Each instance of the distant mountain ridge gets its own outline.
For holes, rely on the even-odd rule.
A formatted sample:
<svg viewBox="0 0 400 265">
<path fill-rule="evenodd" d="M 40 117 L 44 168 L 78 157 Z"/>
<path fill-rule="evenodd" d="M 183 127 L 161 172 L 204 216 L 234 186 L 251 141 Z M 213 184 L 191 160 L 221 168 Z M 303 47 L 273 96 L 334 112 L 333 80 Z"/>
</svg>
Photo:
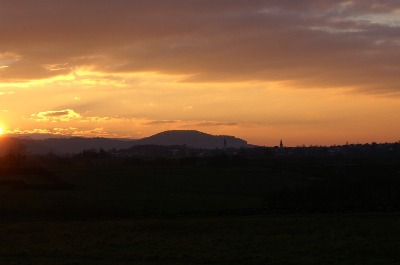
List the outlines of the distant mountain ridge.
<svg viewBox="0 0 400 265">
<path fill-rule="evenodd" d="M 52 138 L 36 139 L 28 135 L 24 135 L 11 137 L 4 136 L 0 144 L 0 155 L 4 155 L 7 150 L 7 145 L 9 141 L 15 140 L 22 143 L 27 146 L 27 149 L 30 154 L 46 154 L 51 152 L 57 154 L 72 154 L 81 152 L 86 149 L 94 149 L 98 150 L 101 148 L 105 150 L 118 149 L 127 149 L 133 146 L 144 145 L 160 145 L 164 146 L 177 145 L 184 145 L 195 148 L 211 149 L 218 148 L 224 148 L 225 141 L 228 148 L 237 148 L 249 146 L 245 140 L 233 136 L 223 135 L 213 135 L 193 130 L 172 130 L 158 133 L 152 136 L 140 139 L 127 139 L 91 138 L 76 137 L 64 138 Z"/>
<path fill-rule="evenodd" d="M 106 150 L 115 149 L 121 149 L 126 148 L 132 146 L 134 141 L 121 140 L 102 138 L 85 138 L 81 137 L 61 138 L 32 139 L 28 139 L 25 137 L 20 138 L 15 137 L 3 139 L 0 144 L 0 155 L 4 155 L 7 151 L 7 147 L 8 143 L 14 140 L 19 142 L 25 145 L 29 154 L 45 154 L 49 153 L 60 154 L 73 154 L 81 152 L 86 149 L 94 149 L 98 150 L 102 148 L 102 149 Z"/>
<path fill-rule="evenodd" d="M 203 148 L 207 149 L 216 148 L 224 148 L 224 144 L 225 142 L 227 147 L 236 148 L 245 147 L 249 146 L 245 140 L 233 136 L 223 135 L 213 135 L 201 132 L 194 130 L 171 130 L 155 134 L 155 135 L 141 139 L 135 141 L 135 145 L 151 144 L 154 145 L 185 145 L 196 148 Z"/>
</svg>

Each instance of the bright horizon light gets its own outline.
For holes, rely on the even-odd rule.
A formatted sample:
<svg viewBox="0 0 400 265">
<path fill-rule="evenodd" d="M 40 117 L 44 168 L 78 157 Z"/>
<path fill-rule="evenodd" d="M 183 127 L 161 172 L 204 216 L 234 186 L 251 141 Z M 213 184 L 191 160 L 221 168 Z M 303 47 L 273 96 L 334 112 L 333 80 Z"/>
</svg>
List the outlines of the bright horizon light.
<svg viewBox="0 0 400 265">
<path fill-rule="evenodd" d="M 400 102 L 400 40 L 397 33 L 400 29 L 399 4 L 395 1 L 371 1 L 353 0 L 323 1 L 261 1 L 257 0 L 237 1 L 188 1 L 185 5 L 176 0 L 131 1 L 115 0 L 81 1 L 77 3 L 66 0 L 52 1 L 22 1 L 0 1 L 0 32 L 7 36 L 0 41 L 0 125 L 3 135 L 33 134 L 48 135 L 120 138 L 142 138 L 167 130 L 195 130 L 216 135 L 232 135 L 257 145 L 277 145 L 282 138 L 287 146 L 379 142 L 395 142 L 400 140 L 400 115 L 397 115 Z"/>
</svg>

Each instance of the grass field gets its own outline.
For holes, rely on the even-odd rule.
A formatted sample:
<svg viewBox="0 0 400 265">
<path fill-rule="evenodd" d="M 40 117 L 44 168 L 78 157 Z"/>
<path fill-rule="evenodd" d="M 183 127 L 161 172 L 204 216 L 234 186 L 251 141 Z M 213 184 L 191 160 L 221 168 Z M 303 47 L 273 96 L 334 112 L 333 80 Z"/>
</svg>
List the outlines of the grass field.
<svg viewBox="0 0 400 265">
<path fill-rule="evenodd" d="M 200 167 L 161 167 L 157 168 L 145 167 L 138 168 L 112 169 L 99 169 L 95 168 L 58 171 L 57 176 L 63 180 L 74 185 L 74 189 L 67 190 L 3 189 L 0 194 L 0 209 L 3 216 L 7 215 L 22 219 L 36 216 L 40 218 L 49 217 L 70 219 L 70 217 L 85 218 L 135 217 L 139 216 L 170 215 L 206 212 L 216 212 L 224 210 L 258 208 L 264 207 L 264 193 L 276 189 L 276 174 L 280 174 L 280 185 L 296 182 L 297 175 L 289 172 L 284 174 L 267 169 Z M 30 176 L 30 181 L 35 178 Z"/>
<path fill-rule="evenodd" d="M 400 264 L 400 214 L 311 214 L 309 215 L 280 215 L 225 217 L 180 217 L 157 219 L 130 219 L 67 221 L 0 222 L 1 235 L 0 244 L 0 264 L 283 264 L 361 264 Z"/>
<path fill-rule="evenodd" d="M 261 167 L 163 166 L 159 167 L 124 167 L 113 169 L 91 167 L 85 168 L 74 168 L 55 171 L 57 178 L 73 185 L 74 189 L 15 189 L 3 187 L 0 191 L 0 264 L 172 264 L 316 264 L 400 264 L 400 213 L 347 213 L 279 214 L 272 212 L 268 214 L 262 212 L 240 214 L 240 209 L 263 209 L 265 205 L 265 194 L 275 190 L 306 185 L 308 176 L 292 172 Z M 30 183 L 40 182 L 32 174 L 28 176 Z M 26 176 L 18 176 L 24 181 Z M 10 178 L 3 174 L 2 179 Z"/>
</svg>

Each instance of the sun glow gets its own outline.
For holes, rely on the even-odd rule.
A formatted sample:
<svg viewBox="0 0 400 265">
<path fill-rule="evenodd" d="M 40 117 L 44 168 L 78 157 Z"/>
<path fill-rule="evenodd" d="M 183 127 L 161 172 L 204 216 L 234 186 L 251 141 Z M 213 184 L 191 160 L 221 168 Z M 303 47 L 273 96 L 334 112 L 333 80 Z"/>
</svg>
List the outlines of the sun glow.
<svg viewBox="0 0 400 265">
<path fill-rule="evenodd" d="M 4 134 L 3 133 L 3 128 L 0 127 L 0 135 Z"/>
</svg>

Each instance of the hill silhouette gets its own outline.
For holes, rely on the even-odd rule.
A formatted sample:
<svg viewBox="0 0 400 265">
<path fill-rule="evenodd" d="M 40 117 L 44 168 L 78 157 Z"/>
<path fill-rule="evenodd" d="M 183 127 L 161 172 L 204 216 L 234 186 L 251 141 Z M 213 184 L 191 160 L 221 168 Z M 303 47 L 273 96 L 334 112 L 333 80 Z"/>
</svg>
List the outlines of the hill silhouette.
<svg viewBox="0 0 400 265">
<path fill-rule="evenodd" d="M 121 149 L 129 147 L 133 145 L 133 140 L 124 140 L 101 138 L 85 138 L 81 137 L 61 138 L 52 138 L 37 140 L 39 139 L 18 138 L 12 137 L 14 138 L 6 138 L 1 141 L 0 146 L 0 155 L 4 155 L 7 151 L 8 144 L 12 141 L 16 141 L 21 143 L 25 145 L 29 154 L 45 154 L 49 153 L 60 154 L 71 154 L 78 153 L 86 149 L 95 149 L 97 150 L 101 148 L 105 150 L 114 149 Z"/>
<path fill-rule="evenodd" d="M 224 143 L 226 140 L 227 147 L 236 148 L 245 147 L 249 146 L 245 140 L 233 136 L 223 135 L 213 135 L 194 130 L 171 130 L 155 134 L 155 135 L 138 140 L 133 143 L 136 145 L 185 145 L 196 148 L 204 148 L 208 149 L 217 148 L 224 148 Z"/>
<path fill-rule="evenodd" d="M 7 145 L 12 141 L 17 141 L 23 144 L 27 147 L 28 153 L 33 154 L 46 154 L 51 152 L 55 154 L 78 153 L 88 149 L 94 149 L 98 150 L 101 148 L 105 150 L 117 149 L 127 149 L 133 146 L 144 145 L 159 145 L 163 146 L 178 145 L 185 145 L 196 148 L 212 149 L 217 148 L 223 148 L 225 139 L 227 143 L 227 147 L 233 148 L 248 147 L 247 141 L 232 136 L 222 135 L 213 135 L 193 130 L 176 130 L 158 133 L 152 136 L 141 139 L 113 139 L 96 137 L 96 138 L 73 137 L 36 139 L 28 135 L 24 135 L 11 137 L 4 137 L 0 143 L 0 155 L 4 155 L 7 151 Z"/>
</svg>

